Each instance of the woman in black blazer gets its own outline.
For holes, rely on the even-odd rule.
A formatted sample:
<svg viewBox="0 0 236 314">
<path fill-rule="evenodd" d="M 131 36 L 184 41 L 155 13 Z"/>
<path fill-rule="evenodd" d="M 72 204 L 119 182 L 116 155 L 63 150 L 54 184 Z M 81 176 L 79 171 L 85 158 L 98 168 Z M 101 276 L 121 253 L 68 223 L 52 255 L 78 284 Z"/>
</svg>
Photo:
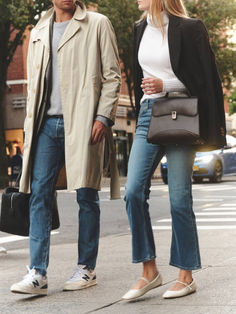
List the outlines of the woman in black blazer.
<svg viewBox="0 0 236 314">
<path fill-rule="evenodd" d="M 192 207 L 192 188 L 191 184 L 192 168 L 196 150 L 206 150 L 219 148 L 225 146 L 225 120 L 222 88 L 215 62 L 215 58 L 210 46 L 208 34 L 204 25 L 200 20 L 188 18 L 183 2 L 179 0 L 138 0 L 139 9 L 145 12 L 141 20 L 136 23 L 134 29 L 135 46 L 134 55 L 135 66 L 134 77 L 135 101 L 138 119 L 136 132 L 129 160 L 126 188 L 126 208 L 132 233 L 133 263 L 143 262 L 143 274 L 134 287 L 124 295 L 122 299 L 129 300 L 136 299 L 150 290 L 162 284 L 162 279 L 157 269 L 155 247 L 149 211 L 148 199 L 150 193 L 151 179 L 154 172 L 163 155 L 167 154 L 168 164 L 168 181 L 170 198 L 172 222 L 172 236 L 170 265 L 180 268 L 177 283 L 163 294 L 163 298 L 181 297 L 196 291 L 196 284 L 192 276 L 192 270 L 201 268 L 199 248 L 195 217 Z M 190 94 L 198 97 L 199 103 L 200 127 L 201 136 L 204 140 L 204 144 L 198 147 L 187 145 L 167 145 L 163 146 L 150 144 L 146 141 L 153 103 L 168 93 L 174 92 L 180 94 Z"/>
</svg>

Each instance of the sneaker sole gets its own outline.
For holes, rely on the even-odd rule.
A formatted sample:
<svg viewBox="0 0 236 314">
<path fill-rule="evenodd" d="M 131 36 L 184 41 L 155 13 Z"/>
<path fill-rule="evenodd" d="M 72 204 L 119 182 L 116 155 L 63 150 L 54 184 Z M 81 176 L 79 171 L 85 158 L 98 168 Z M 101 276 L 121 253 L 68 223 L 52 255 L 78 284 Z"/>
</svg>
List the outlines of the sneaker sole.
<svg viewBox="0 0 236 314">
<path fill-rule="evenodd" d="M 16 289 L 11 289 L 12 294 L 13 293 L 20 294 L 27 294 L 42 295 L 46 295 L 48 294 L 48 290 L 46 289 L 40 290 L 34 291 L 36 290 L 30 290 L 24 289 L 26 290 L 20 289 L 22 290 L 18 289 L 20 290 Z"/>
<path fill-rule="evenodd" d="M 89 287 L 93 286 L 97 284 L 97 282 L 98 281 L 94 280 L 89 283 L 85 285 L 81 286 L 77 286 L 72 284 L 68 284 L 68 286 L 65 285 L 63 289 L 63 291 L 72 291 L 85 289 Z"/>
</svg>

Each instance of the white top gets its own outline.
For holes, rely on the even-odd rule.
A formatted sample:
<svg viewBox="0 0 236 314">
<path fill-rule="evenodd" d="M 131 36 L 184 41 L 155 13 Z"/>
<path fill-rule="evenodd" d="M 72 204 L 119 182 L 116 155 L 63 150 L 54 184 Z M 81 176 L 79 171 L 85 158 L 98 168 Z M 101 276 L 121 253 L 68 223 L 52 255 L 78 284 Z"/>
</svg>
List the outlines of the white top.
<svg viewBox="0 0 236 314">
<path fill-rule="evenodd" d="M 141 100 L 141 104 L 145 99 L 157 98 L 165 96 L 166 92 L 181 92 L 186 91 L 186 87 L 184 85 L 175 75 L 172 69 L 170 61 L 169 49 L 168 40 L 168 33 L 169 19 L 168 15 L 164 12 L 162 12 L 161 15 L 164 27 L 164 39 L 161 31 L 161 27 L 156 26 L 153 22 L 150 15 L 147 16 L 147 25 L 142 38 L 141 41 L 138 54 L 138 60 L 141 67 L 143 71 L 144 78 L 150 78 L 154 77 L 159 78 L 163 80 L 163 92 L 155 94 L 148 95 L 144 94 Z"/>
</svg>

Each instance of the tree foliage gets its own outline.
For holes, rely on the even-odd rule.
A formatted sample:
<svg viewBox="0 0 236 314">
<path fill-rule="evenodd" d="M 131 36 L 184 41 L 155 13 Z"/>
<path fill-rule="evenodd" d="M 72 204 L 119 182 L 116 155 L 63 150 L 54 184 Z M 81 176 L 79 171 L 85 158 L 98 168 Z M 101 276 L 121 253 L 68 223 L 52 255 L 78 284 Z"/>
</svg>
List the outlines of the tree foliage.
<svg viewBox="0 0 236 314">
<path fill-rule="evenodd" d="M 235 113 L 236 113 L 236 88 L 234 88 L 234 89 L 228 98 L 229 104 L 229 114 L 231 115 Z"/>
<path fill-rule="evenodd" d="M 187 0 L 189 1 L 185 1 L 186 5 L 191 17 L 200 18 L 205 24 L 208 30 L 212 48 L 215 54 L 218 67 L 219 71 L 224 87 L 228 90 L 232 87 L 232 83 L 236 76 L 236 48 L 235 44 L 231 42 L 231 35 L 229 30 L 232 30 L 236 22 L 236 0 L 201 0 L 193 1 Z"/>
<path fill-rule="evenodd" d="M 133 79 L 132 81 L 133 73 L 133 26 L 134 22 L 140 18 L 140 12 L 137 7 L 137 2 L 134 0 L 121 0 L 117 1 L 111 0 L 98 0 L 98 11 L 103 14 L 109 17 L 114 27 L 117 39 L 119 49 L 119 53 L 122 63 L 122 71 L 125 75 L 125 79 L 127 84 L 131 105 L 133 105 L 132 93 L 133 87 Z"/>
</svg>

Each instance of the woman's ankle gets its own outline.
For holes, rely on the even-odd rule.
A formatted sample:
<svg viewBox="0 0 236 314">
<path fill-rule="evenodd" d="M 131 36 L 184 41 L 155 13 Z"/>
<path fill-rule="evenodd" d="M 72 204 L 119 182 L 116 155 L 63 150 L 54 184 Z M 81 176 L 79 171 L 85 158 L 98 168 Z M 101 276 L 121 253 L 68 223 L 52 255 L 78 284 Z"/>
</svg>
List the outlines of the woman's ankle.
<svg viewBox="0 0 236 314">
<path fill-rule="evenodd" d="M 189 284 L 193 281 L 192 272 L 192 271 L 180 269 L 178 279 L 178 281 L 183 282 Z"/>
<path fill-rule="evenodd" d="M 155 259 L 148 261 L 143 263 L 143 274 L 142 276 L 149 280 L 154 279 L 158 274 L 159 273 L 157 268 Z"/>
</svg>

